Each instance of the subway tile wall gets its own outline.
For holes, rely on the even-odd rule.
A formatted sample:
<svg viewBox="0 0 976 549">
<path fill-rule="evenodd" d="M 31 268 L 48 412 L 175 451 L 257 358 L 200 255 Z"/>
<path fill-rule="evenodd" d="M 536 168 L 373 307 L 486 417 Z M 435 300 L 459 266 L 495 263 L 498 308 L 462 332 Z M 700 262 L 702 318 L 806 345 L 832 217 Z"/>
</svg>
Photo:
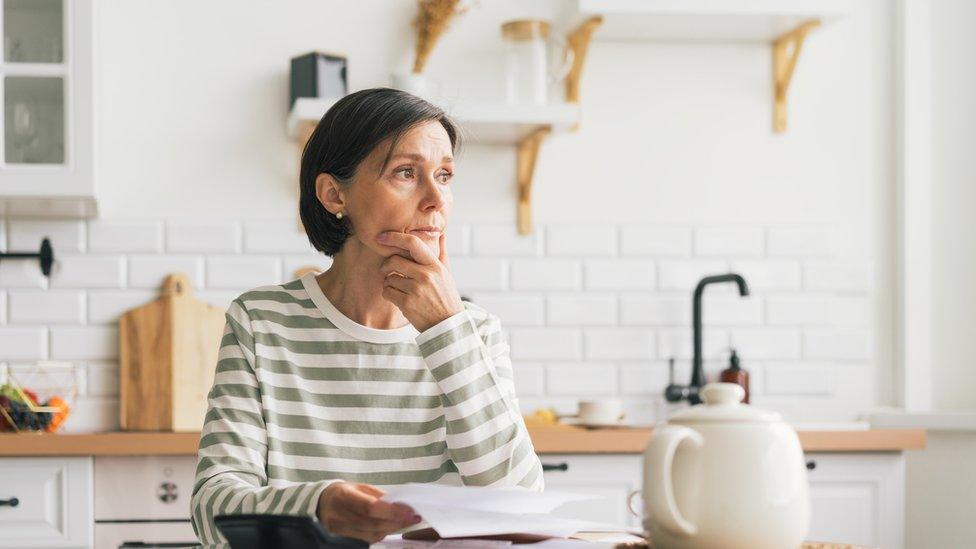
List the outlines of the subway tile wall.
<svg viewBox="0 0 976 549">
<path fill-rule="evenodd" d="M 864 259 L 835 257 L 834 232 L 828 227 L 682 227 L 629 224 L 579 227 L 568 225 L 537 226 L 533 235 L 519 236 L 512 224 L 452 225 L 448 234 L 451 269 L 463 294 L 499 316 L 508 339 L 523 412 L 549 406 L 569 415 L 579 399 L 620 397 L 631 419 L 640 422 L 660 421 L 672 408 L 661 401 L 672 357 L 679 383 L 691 377 L 691 290 L 704 275 L 734 271 L 744 275 L 754 292 L 741 299 L 730 285 L 708 288 L 704 304 L 706 373 L 711 379 L 725 366 L 730 347 L 736 348 L 751 376 L 754 402 L 798 421 L 851 419 L 873 403 L 874 352 L 871 262 Z M 239 293 L 259 285 L 290 280 L 295 269 L 307 265 L 328 268 L 329 259 L 313 251 L 293 219 L 258 221 L 173 220 L 169 221 L 116 220 L 78 221 L 7 220 L 0 223 L 0 249 L 35 250 L 45 235 L 52 240 L 58 262 L 50 279 L 43 278 L 35 261 L 13 260 L 0 261 L 0 366 L 16 371 L 40 360 L 67 360 L 83 365 L 84 377 L 68 431 L 106 430 L 118 427 L 118 315 L 154 298 L 166 274 L 180 270 L 190 277 L 197 297 L 223 308 Z"/>
</svg>

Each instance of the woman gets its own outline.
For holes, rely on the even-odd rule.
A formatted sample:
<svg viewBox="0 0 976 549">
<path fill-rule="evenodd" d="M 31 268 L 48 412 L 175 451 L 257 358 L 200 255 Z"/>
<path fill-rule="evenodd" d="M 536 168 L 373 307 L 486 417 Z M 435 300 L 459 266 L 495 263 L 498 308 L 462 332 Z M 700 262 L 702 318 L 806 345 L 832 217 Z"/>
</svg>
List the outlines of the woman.
<svg viewBox="0 0 976 549">
<path fill-rule="evenodd" d="M 543 489 L 542 471 L 518 409 L 508 347 L 501 334 L 499 319 L 476 305 L 461 300 L 448 267 L 444 229 L 450 216 L 457 129 L 443 111 L 420 98 L 393 89 L 379 88 L 352 93 L 339 101 L 322 117 L 304 150 L 300 176 L 300 215 L 312 246 L 334 259 L 328 272 L 245 292 L 230 305 L 199 449 L 199 462 L 191 505 L 193 527 L 204 544 L 223 541 L 212 520 L 215 515 L 242 513 L 304 514 L 317 517 L 330 532 L 372 542 L 422 521 L 408 506 L 381 501 L 383 485 L 422 482 Z"/>
</svg>

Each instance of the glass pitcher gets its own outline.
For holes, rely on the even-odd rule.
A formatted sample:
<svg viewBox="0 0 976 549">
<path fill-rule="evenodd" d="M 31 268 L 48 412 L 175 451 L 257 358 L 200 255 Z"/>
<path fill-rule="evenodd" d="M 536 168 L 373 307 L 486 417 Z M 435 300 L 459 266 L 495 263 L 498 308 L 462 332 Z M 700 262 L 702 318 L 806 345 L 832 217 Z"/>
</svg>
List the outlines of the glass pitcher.
<svg viewBox="0 0 976 549">
<path fill-rule="evenodd" d="M 504 23 L 501 28 L 506 51 L 506 101 L 512 104 L 528 104 L 543 105 L 549 103 L 549 87 L 558 84 L 566 77 L 573 64 L 573 51 L 568 48 L 563 40 L 554 36 L 550 37 L 550 23 L 543 20 L 516 20 Z M 549 52 L 561 52 L 562 59 L 555 63 L 557 55 Z"/>
</svg>

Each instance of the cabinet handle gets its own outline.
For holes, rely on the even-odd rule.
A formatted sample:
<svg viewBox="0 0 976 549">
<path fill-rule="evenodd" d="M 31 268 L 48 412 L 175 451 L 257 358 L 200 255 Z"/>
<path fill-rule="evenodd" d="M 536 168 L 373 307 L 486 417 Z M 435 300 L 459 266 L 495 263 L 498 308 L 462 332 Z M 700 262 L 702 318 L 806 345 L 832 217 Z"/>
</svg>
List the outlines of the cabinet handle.
<svg viewBox="0 0 976 549">
<path fill-rule="evenodd" d="M 171 503 L 178 499 L 178 489 L 177 485 L 171 482 L 162 482 L 157 489 L 157 498 L 164 503 Z"/>
<path fill-rule="evenodd" d="M 563 462 L 558 464 L 542 464 L 543 471 L 568 471 L 568 463 Z"/>
<path fill-rule="evenodd" d="M 19 504 L 19 499 L 16 497 L 12 497 L 12 498 L 4 500 L 0 500 L 0 506 L 4 506 L 17 507 Z"/>
<path fill-rule="evenodd" d="M 810 460 L 806 462 L 806 466 L 807 470 L 815 470 L 817 465 L 815 460 Z"/>
</svg>

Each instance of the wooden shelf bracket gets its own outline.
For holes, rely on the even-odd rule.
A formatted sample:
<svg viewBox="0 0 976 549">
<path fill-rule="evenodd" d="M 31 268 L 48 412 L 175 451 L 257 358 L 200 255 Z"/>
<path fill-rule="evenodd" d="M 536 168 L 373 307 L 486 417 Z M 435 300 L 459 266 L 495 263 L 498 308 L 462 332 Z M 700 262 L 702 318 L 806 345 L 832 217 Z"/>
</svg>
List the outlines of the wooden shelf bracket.
<svg viewBox="0 0 976 549">
<path fill-rule="evenodd" d="M 573 63 L 565 79 L 565 101 L 572 103 L 580 103 L 580 82 L 587 52 L 594 33 L 603 22 L 603 16 L 593 16 L 583 22 L 569 34 L 566 40 L 567 46 L 573 53 Z M 578 128 L 578 122 L 573 130 Z"/>
<path fill-rule="evenodd" d="M 517 155 L 517 174 L 518 192 L 517 219 L 518 233 L 522 235 L 532 234 L 531 206 L 531 190 L 534 172 L 540 146 L 544 140 L 552 131 L 550 127 L 542 127 L 533 132 L 518 144 Z"/>
<path fill-rule="evenodd" d="M 793 30 L 774 40 L 772 45 L 773 63 L 774 98 L 773 129 L 775 133 L 782 133 L 786 131 L 787 125 L 787 93 L 802 46 L 807 34 L 812 30 L 820 25 L 820 19 L 814 19 L 803 23 Z"/>
</svg>

